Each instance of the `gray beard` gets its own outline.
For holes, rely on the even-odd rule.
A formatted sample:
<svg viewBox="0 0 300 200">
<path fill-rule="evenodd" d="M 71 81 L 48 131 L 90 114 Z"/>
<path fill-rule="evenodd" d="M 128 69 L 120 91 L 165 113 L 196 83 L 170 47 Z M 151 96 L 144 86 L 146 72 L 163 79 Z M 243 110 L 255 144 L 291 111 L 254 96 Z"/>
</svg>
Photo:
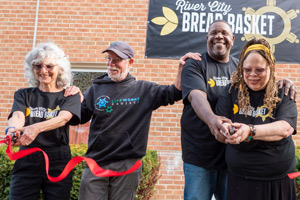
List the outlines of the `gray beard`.
<svg viewBox="0 0 300 200">
<path fill-rule="evenodd" d="M 111 79 L 112 80 L 117 82 L 122 80 L 126 77 L 127 73 L 125 72 L 120 74 L 114 75 L 110 75 L 110 73 L 108 73 L 108 75 Z"/>
<path fill-rule="evenodd" d="M 222 56 L 226 54 L 227 50 L 226 48 L 223 52 L 220 52 L 222 53 L 216 52 L 214 49 L 212 50 L 214 54 L 218 56 Z"/>
</svg>

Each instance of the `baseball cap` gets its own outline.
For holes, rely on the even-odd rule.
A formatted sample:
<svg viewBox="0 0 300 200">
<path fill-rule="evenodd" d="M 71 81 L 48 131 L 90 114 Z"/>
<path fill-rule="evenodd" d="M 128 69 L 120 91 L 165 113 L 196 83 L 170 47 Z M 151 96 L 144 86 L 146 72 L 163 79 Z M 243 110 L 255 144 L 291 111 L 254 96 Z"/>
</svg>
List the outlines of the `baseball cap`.
<svg viewBox="0 0 300 200">
<path fill-rule="evenodd" d="M 134 57 L 134 52 L 131 46 L 127 43 L 123 41 L 115 41 L 117 42 L 113 42 L 107 49 L 102 52 L 103 53 L 110 51 L 112 51 L 118 55 L 119 57 L 123 59 L 132 58 Z"/>
</svg>

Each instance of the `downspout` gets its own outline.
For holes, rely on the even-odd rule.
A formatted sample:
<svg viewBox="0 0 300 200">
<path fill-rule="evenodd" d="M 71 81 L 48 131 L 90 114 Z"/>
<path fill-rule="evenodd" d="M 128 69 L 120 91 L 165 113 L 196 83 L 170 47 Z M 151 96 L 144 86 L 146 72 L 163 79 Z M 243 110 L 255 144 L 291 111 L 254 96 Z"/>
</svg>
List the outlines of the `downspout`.
<svg viewBox="0 0 300 200">
<path fill-rule="evenodd" d="M 39 4 L 40 0 L 37 0 L 36 14 L 35 19 L 34 34 L 33 39 L 33 43 L 32 50 L 35 46 L 36 40 L 37 27 L 38 23 L 38 18 L 39 8 Z"/>
</svg>

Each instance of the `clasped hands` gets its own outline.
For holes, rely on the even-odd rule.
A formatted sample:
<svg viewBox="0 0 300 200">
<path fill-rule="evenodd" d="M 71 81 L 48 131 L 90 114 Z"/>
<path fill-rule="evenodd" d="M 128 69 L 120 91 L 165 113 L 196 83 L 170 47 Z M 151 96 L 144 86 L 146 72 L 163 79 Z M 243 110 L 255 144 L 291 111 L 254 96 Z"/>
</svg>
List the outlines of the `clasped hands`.
<svg viewBox="0 0 300 200">
<path fill-rule="evenodd" d="M 250 133 L 250 126 L 242 123 L 233 123 L 228 119 L 224 117 L 219 116 L 215 116 L 217 117 L 208 125 L 210 129 L 212 134 L 218 141 L 223 143 L 238 144 L 242 142 L 246 139 L 247 139 Z"/>
<path fill-rule="evenodd" d="M 221 125 L 225 128 L 225 132 L 224 130 L 220 130 L 220 134 L 224 135 L 225 139 L 225 143 L 236 144 L 238 144 L 244 141 L 248 138 L 250 133 L 250 126 L 242 123 L 228 123 L 226 122 Z"/>
</svg>

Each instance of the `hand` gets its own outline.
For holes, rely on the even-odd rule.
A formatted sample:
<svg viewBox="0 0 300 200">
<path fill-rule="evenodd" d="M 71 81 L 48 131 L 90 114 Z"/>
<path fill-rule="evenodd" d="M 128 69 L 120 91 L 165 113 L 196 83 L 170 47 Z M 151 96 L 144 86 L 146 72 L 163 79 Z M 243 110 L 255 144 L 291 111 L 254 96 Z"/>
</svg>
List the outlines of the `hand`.
<svg viewBox="0 0 300 200">
<path fill-rule="evenodd" d="M 15 142 L 15 146 L 27 146 L 31 144 L 35 139 L 40 132 L 38 128 L 34 124 L 21 128 L 22 129 L 17 129 L 17 132 L 21 133 L 22 132 L 23 132 L 22 136 L 21 134 L 18 135 L 18 139 L 16 143 Z"/>
<path fill-rule="evenodd" d="M 79 87 L 75 86 L 69 86 L 65 89 L 64 96 L 66 97 L 74 95 L 78 93 L 79 93 L 81 98 L 81 102 L 83 101 L 84 97 L 82 94 L 82 93 Z"/>
<path fill-rule="evenodd" d="M 222 116 L 219 116 L 215 115 L 215 117 L 211 118 L 211 119 L 208 124 L 208 126 L 213 136 L 220 142 L 225 143 L 225 142 L 227 138 L 228 132 L 228 128 L 225 126 L 223 126 L 223 121 L 227 121 L 228 119 Z"/>
<path fill-rule="evenodd" d="M 228 123 L 226 122 L 221 125 L 225 128 L 223 129 L 226 129 L 226 131 L 225 133 L 222 128 L 220 131 L 221 135 L 222 134 L 227 138 L 230 136 L 230 132 L 232 128 L 231 123 Z"/>
<path fill-rule="evenodd" d="M 229 137 L 225 142 L 227 143 L 234 144 L 240 144 L 238 143 L 242 142 L 249 136 L 250 130 L 249 126 L 245 124 L 239 123 L 234 123 L 233 122 L 232 127 L 235 127 L 234 134 Z"/>
<path fill-rule="evenodd" d="M 279 80 L 277 84 L 278 84 L 278 88 L 280 89 L 284 86 L 283 85 L 285 86 L 285 90 L 284 92 L 286 96 L 287 96 L 290 90 L 290 99 L 295 101 L 296 102 L 297 95 L 297 91 L 296 86 L 291 80 L 287 79 L 281 79 L 283 80 Z"/>
<path fill-rule="evenodd" d="M 13 147 L 15 144 L 15 143 L 19 137 L 20 136 L 20 132 L 16 132 L 16 128 L 12 127 L 10 128 L 9 128 L 6 135 L 10 135 L 12 137 L 11 144 Z M 5 143 L 8 144 L 8 142 Z"/>
<path fill-rule="evenodd" d="M 179 61 L 179 65 L 183 66 L 185 63 L 185 62 L 188 58 L 192 58 L 192 59 L 200 61 L 203 59 L 201 59 L 201 55 L 200 53 L 196 53 L 191 52 L 187 53 L 183 56 L 181 57 Z"/>
</svg>

